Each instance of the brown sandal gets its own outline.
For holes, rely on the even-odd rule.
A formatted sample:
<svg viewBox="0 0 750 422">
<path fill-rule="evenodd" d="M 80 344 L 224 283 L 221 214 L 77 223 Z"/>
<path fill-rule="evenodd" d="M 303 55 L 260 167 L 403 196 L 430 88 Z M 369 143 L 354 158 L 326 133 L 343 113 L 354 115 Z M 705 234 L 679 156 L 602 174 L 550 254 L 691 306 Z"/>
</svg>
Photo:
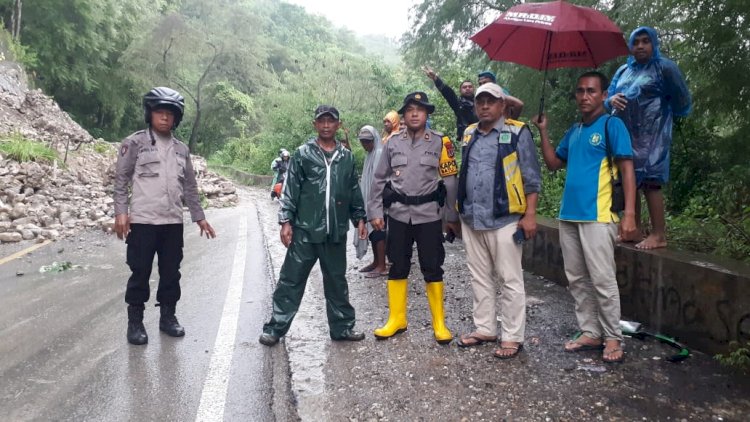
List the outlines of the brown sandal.
<svg viewBox="0 0 750 422">
<path fill-rule="evenodd" d="M 477 333 L 471 333 L 460 337 L 456 342 L 458 346 L 464 348 L 478 346 L 484 344 L 488 342 L 493 342 L 497 341 L 497 337 L 485 338 L 479 337 Z M 471 342 L 467 342 L 466 340 L 472 340 Z"/>
<path fill-rule="evenodd" d="M 495 358 L 506 360 L 504 359 L 508 359 L 515 358 L 523 349 L 523 344 L 520 343 L 516 346 L 501 346 L 492 353 Z M 497 353 L 505 350 L 513 350 L 514 352 L 510 354 Z"/>
<path fill-rule="evenodd" d="M 624 359 L 624 352 L 622 348 L 618 347 L 613 349 L 607 350 L 605 349 L 602 355 L 602 358 L 605 363 L 621 363 Z M 619 352 L 621 353 L 619 357 L 620 358 L 618 358 L 611 359 L 607 357 L 618 353 Z"/>
</svg>

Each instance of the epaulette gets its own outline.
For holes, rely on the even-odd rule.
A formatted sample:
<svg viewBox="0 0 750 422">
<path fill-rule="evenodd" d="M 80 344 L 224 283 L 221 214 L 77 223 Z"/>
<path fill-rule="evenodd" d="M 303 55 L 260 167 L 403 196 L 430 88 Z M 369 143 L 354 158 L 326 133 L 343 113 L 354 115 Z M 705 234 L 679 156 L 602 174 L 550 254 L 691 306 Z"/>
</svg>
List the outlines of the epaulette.
<svg viewBox="0 0 750 422">
<path fill-rule="evenodd" d="M 519 127 L 522 127 L 526 124 L 520 121 L 508 118 L 504 120 L 506 125 L 511 125 Z"/>
<path fill-rule="evenodd" d="M 462 143 L 464 146 L 468 144 L 471 140 L 472 137 L 478 126 L 478 123 L 473 123 L 466 127 L 464 131 L 463 136 Z"/>
</svg>

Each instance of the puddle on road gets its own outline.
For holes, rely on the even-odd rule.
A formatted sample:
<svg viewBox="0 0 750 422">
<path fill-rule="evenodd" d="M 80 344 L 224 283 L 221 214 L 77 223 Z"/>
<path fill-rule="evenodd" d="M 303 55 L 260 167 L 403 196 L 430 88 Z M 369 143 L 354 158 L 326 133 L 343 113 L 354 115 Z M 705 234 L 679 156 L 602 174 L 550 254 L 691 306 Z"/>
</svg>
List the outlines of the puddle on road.
<svg viewBox="0 0 750 422">
<path fill-rule="evenodd" d="M 318 264 L 316 264 L 309 277 L 305 293 L 300 308 L 284 341 L 288 354 L 291 376 L 291 386 L 298 403 L 297 411 L 302 421 L 310 421 L 325 420 L 325 376 L 323 370 L 328 357 L 329 337 L 322 282 L 322 276 Z M 279 271 L 284 259 L 286 250 L 278 239 L 277 206 L 269 203 L 268 207 L 259 206 L 260 219 L 268 246 L 274 277 L 278 280 Z M 252 199 L 256 204 L 268 203 L 265 196 L 261 197 L 254 189 L 251 193 Z"/>
</svg>

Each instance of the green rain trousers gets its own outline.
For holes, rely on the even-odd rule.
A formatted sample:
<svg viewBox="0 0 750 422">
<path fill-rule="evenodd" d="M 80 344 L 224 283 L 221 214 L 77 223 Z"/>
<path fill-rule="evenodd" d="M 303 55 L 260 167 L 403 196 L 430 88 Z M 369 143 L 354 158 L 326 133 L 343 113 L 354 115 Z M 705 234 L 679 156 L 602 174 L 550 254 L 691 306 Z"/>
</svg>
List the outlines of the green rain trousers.
<svg viewBox="0 0 750 422">
<path fill-rule="evenodd" d="M 308 277 L 315 262 L 319 259 L 322 272 L 328 322 L 331 339 L 337 339 L 343 336 L 345 331 L 352 329 L 355 324 L 355 311 L 349 301 L 348 284 L 346 278 L 346 237 L 340 242 L 309 243 L 302 241 L 302 230 L 295 230 L 280 272 L 280 277 L 273 295 L 273 313 L 270 321 L 264 325 L 263 332 L 279 337 L 285 336 L 299 308 L 305 289 Z"/>
</svg>

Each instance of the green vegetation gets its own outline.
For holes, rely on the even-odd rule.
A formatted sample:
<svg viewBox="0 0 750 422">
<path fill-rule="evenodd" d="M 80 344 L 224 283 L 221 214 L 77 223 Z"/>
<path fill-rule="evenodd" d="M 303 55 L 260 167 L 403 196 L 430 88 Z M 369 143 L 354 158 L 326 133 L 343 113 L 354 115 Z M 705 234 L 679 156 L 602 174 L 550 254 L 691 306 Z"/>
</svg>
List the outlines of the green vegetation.
<svg viewBox="0 0 750 422">
<path fill-rule="evenodd" d="M 39 0 L 23 3 L 22 24 L 11 29 L 14 0 L 0 0 L 0 15 L 13 39 L 4 34 L 5 55 L 23 62 L 30 74 L 31 84 L 43 89 L 94 136 L 116 141 L 143 127 L 141 96 L 153 86 L 169 85 L 186 96 L 186 115 L 176 134 L 195 152 L 216 163 L 230 165 L 253 173 L 270 174 L 270 164 L 281 147 L 292 150 L 314 134 L 311 112 L 320 102 L 337 105 L 352 141 L 363 124 L 378 126 L 387 111 L 398 107 L 406 92 L 423 89 L 437 108 L 430 125 L 452 137 L 455 133 L 454 114 L 420 69 L 425 64 L 433 66 L 446 83 L 456 88 L 463 79 L 475 79 L 478 70 L 493 69 L 501 84 L 526 103 L 522 121 L 536 113 L 542 84 L 546 83 L 546 113 L 550 116 L 552 140 L 558 140 L 577 114 L 571 93 L 576 76 L 586 69 L 552 70 L 544 83 L 540 72 L 514 64 L 493 62 L 468 39 L 490 19 L 519 1 L 515 0 L 421 0 L 416 6 L 400 51 L 388 38 L 370 36 L 360 38 L 320 17 L 306 14 L 303 8 L 273 0 L 96 0 Z M 654 25 L 662 36 L 662 51 L 677 63 L 685 74 L 695 101 L 693 115 L 676 123 L 672 154 L 671 181 L 666 190 L 671 245 L 686 249 L 720 254 L 750 262 L 750 171 L 745 163 L 750 147 L 742 136 L 750 130 L 750 39 L 750 3 L 744 0 L 659 0 L 651 3 L 620 0 L 573 0 L 578 4 L 595 7 L 611 17 L 627 34 L 638 25 Z M 540 199 L 540 214 L 556 217 L 565 174 L 544 174 L 544 192 Z M 604 64 L 599 70 L 611 76 L 624 58 Z M 364 154 L 356 141 L 351 144 L 360 163 Z"/>
<path fill-rule="evenodd" d="M 112 145 L 108 143 L 104 142 L 95 142 L 92 147 L 94 151 L 100 154 L 108 154 L 113 152 L 114 151 Z"/>
<path fill-rule="evenodd" d="M 51 163 L 57 158 L 57 152 L 41 143 L 27 139 L 17 133 L 1 139 L 0 140 L 0 152 L 13 159 L 20 162 L 30 162 L 28 161 Z"/>
<path fill-rule="evenodd" d="M 675 124 L 672 152 L 670 182 L 665 191 L 667 204 L 670 246 L 693 251 L 713 253 L 750 262 L 750 171 L 746 164 L 750 151 L 750 144 L 744 138 L 750 128 L 750 74 L 745 71 L 750 65 L 750 2 L 739 0 L 716 2 L 701 0 L 662 0 L 655 2 L 572 0 L 577 4 L 594 7 L 608 15 L 627 35 L 638 26 L 647 25 L 655 27 L 661 36 L 663 54 L 675 61 L 686 76 L 694 101 L 694 113 Z M 468 38 L 486 23 L 485 16 L 495 16 L 515 4 L 514 0 L 475 1 L 425 0 L 416 6 L 416 16 L 424 16 L 415 31 L 405 34 L 404 56 L 410 67 L 416 68 L 425 63 L 432 65 L 449 85 L 456 86 L 466 77 L 474 77 L 478 70 L 489 68 L 495 71 L 501 84 L 527 103 L 521 120 L 528 121 L 537 111 L 543 81 L 541 72 L 510 63 L 491 62 Z M 550 72 L 546 85 L 545 112 L 550 116 L 552 140 L 559 140 L 570 123 L 577 119 L 572 93 L 575 77 L 587 69 L 560 69 Z M 557 214 L 564 174 L 544 174 L 544 191 L 540 198 L 540 213 L 554 218 Z M 434 119 L 448 132 L 452 116 L 446 106 L 437 106 L 446 113 Z M 622 58 L 604 64 L 599 70 L 610 76 L 626 60 Z"/>
<path fill-rule="evenodd" d="M 734 341 L 730 343 L 730 353 L 716 355 L 715 358 L 717 360 L 723 365 L 736 369 L 746 374 L 750 373 L 750 340 L 744 345 L 738 342 Z"/>
</svg>

